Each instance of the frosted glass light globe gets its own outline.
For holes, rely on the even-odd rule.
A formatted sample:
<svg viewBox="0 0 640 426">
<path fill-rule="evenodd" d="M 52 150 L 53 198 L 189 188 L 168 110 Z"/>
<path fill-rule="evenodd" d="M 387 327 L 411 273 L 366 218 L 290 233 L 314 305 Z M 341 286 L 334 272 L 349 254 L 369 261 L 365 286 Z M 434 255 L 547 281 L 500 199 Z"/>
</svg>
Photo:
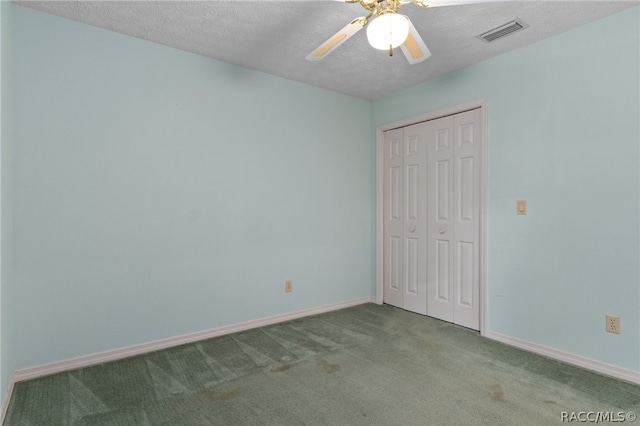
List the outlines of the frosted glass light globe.
<svg viewBox="0 0 640 426">
<path fill-rule="evenodd" d="M 403 44 L 407 37 L 409 32 L 409 25 L 408 21 L 404 15 L 400 15 L 396 13 L 387 13 L 376 18 L 368 25 L 367 32 L 367 37 L 370 45 L 376 49 L 383 50 L 388 50 L 390 47 L 395 48 Z"/>
</svg>

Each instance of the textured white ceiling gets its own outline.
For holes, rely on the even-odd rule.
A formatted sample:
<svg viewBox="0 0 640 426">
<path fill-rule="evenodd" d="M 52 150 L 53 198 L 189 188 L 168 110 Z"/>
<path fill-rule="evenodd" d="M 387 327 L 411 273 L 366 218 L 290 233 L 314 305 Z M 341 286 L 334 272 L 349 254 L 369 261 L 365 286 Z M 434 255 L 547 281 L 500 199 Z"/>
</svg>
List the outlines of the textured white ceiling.
<svg viewBox="0 0 640 426">
<path fill-rule="evenodd" d="M 421 64 L 409 65 L 400 50 L 392 57 L 369 46 L 364 29 L 320 62 L 307 62 L 305 56 L 353 19 L 366 14 L 361 5 L 329 1 L 45 1 L 14 1 L 14 3 L 92 25 L 316 86 L 369 100 L 373 100 L 500 54 L 515 49 L 639 4 L 639 1 L 507 1 L 436 7 L 422 9 L 409 4 L 399 10 L 410 18 L 432 52 L 432 56 Z M 523 20 L 530 27 L 489 44 L 478 40 L 475 36 L 516 18 Z"/>
</svg>

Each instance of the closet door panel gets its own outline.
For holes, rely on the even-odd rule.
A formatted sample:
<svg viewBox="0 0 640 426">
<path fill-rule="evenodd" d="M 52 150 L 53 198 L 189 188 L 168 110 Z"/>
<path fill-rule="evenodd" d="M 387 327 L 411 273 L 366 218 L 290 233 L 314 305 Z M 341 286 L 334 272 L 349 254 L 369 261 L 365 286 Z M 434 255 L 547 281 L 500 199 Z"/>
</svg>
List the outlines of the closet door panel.
<svg viewBox="0 0 640 426">
<path fill-rule="evenodd" d="M 454 115 L 455 150 L 454 155 L 455 166 L 454 183 L 454 234 L 453 238 L 455 249 L 453 277 L 454 305 L 454 323 L 473 329 L 479 330 L 479 280 L 480 274 L 479 265 L 480 193 L 480 161 L 481 152 L 480 139 L 481 135 L 480 122 L 480 109 Z"/>
<path fill-rule="evenodd" d="M 446 117 L 424 123 L 426 131 L 426 140 L 428 148 L 428 183 L 427 187 L 428 199 L 428 221 L 427 242 L 428 246 L 427 269 L 427 315 L 447 321 L 453 322 L 453 195 L 453 174 L 454 170 L 453 153 L 454 149 L 453 132 L 453 117 Z"/>
<path fill-rule="evenodd" d="M 407 310 L 425 315 L 426 311 L 427 286 L 426 243 L 427 206 L 426 187 L 427 178 L 426 171 L 426 162 L 427 154 L 424 128 L 420 125 L 404 127 L 405 156 L 404 161 L 404 186 L 405 206 L 404 227 L 403 231 L 405 244 L 404 261 L 405 282 L 403 298 L 403 308 Z"/>
<path fill-rule="evenodd" d="M 398 307 L 403 307 L 404 265 L 404 171 L 404 152 L 403 129 L 398 129 L 385 133 L 384 152 L 384 241 L 383 256 L 384 260 L 383 295 L 384 302 Z"/>
</svg>

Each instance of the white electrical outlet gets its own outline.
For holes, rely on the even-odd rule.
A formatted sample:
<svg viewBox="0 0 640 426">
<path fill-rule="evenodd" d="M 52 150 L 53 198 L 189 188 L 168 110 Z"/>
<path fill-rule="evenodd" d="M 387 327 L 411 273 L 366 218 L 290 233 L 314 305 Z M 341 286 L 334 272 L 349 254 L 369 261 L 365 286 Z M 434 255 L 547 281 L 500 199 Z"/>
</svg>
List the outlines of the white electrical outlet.
<svg viewBox="0 0 640 426">
<path fill-rule="evenodd" d="M 606 315 L 606 331 L 611 333 L 620 334 L 620 317 L 616 316 L 608 315 Z"/>
<path fill-rule="evenodd" d="M 286 280 L 285 283 L 285 292 L 292 292 L 292 280 Z"/>
</svg>

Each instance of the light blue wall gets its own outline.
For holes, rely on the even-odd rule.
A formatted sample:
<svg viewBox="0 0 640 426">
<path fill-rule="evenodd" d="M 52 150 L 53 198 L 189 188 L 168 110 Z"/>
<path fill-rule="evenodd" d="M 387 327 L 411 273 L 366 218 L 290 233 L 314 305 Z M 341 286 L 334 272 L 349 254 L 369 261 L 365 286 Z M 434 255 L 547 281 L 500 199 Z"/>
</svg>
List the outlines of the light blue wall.
<svg viewBox="0 0 640 426">
<path fill-rule="evenodd" d="M 489 102 L 488 187 L 488 328 L 493 331 L 640 372 L 640 334 L 639 145 L 640 15 L 638 7 L 431 81 L 373 103 L 374 126 L 487 96 Z M 604 332 L 606 314 L 620 315 L 622 335 Z M 528 216 L 516 216 L 516 199 L 528 199 Z"/>
<path fill-rule="evenodd" d="M 12 167 L 13 143 L 13 80 L 12 63 L 13 41 L 13 25 L 12 21 L 13 5 L 7 1 L 0 1 L 0 149 L 0 305 L 0 400 L 4 396 L 9 380 L 14 359 L 13 354 L 14 345 L 13 310 L 13 205 L 12 199 L 13 189 Z"/>
<path fill-rule="evenodd" d="M 15 294 L 16 369 L 315 306 L 370 296 L 374 285 L 372 247 L 374 163 L 370 103 L 30 10 L 15 7 L 16 144 L 15 149 Z M 293 279 L 294 293 L 284 294 L 284 280 Z"/>
<path fill-rule="evenodd" d="M 15 184 L 1 198 L 14 191 L 15 223 L 15 324 L 7 331 L 4 276 L 2 291 L 2 382 L 9 368 L 21 368 L 271 315 L 373 294 L 375 156 L 372 130 L 375 126 L 485 96 L 489 98 L 489 330 L 640 371 L 639 158 L 639 12 L 636 8 L 377 101 L 373 104 L 11 5 L 15 23 L 15 40 L 10 51 L 3 46 L 3 79 L 6 53 L 12 58 L 15 75 Z M 622 316 L 621 336 L 603 333 L 606 313 Z M 529 200 L 529 216 L 514 216 L 516 198 Z M 283 294 L 284 279 L 294 280 L 294 293 Z M 9 363 L 4 350 L 16 343 Z"/>
</svg>

